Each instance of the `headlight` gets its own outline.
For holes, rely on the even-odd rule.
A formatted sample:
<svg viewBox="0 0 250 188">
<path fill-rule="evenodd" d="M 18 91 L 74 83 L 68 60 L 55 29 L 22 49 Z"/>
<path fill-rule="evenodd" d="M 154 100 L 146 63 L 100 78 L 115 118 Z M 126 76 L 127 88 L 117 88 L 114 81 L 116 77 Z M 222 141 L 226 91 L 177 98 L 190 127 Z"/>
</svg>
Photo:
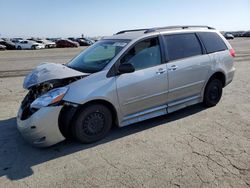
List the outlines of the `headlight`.
<svg viewBox="0 0 250 188">
<path fill-rule="evenodd" d="M 59 87 L 61 88 L 56 88 L 52 90 L 51 90 L 47 93 L 39 97 L 35 100 L 32 102 L 30 107 L 32 108 L 41 109 L 39 108 L 44 107 L 58 102 L 62 100 L 62 99 L 66 93 L 68 89 L 68 87 Z"/>
</svg>

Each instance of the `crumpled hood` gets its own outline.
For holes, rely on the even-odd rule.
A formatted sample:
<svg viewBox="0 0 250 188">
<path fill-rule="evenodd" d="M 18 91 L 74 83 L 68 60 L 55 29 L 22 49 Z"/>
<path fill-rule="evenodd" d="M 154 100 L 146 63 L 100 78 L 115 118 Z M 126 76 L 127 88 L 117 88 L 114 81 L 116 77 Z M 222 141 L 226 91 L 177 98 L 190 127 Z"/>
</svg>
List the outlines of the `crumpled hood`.
<svg viewBox="0 0 250 188">
<path fill-rule="evenodd" d="M 51 63 L 45 63 L 38 66 L 30 73 L 25 77 L 23 85 L 23 88 L 27 89 L 35 85 L 40 84 L 47 81 L 51 80 L 68 78 L 72 77 L 81 76 L 86 76 L 90 74 L 86 73 L 83 73 L 79 71 L 77 71 L 66 66 L 61 64 Z"/>
</svg>

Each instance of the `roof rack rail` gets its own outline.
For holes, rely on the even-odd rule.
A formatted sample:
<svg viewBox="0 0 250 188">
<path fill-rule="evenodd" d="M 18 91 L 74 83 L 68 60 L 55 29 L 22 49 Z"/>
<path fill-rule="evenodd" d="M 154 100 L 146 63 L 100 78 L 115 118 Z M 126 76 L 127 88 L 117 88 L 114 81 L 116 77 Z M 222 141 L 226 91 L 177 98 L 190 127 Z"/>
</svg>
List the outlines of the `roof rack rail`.
<svg viewBox="0 0 250 188">
<path fill-rule="evenodd" d="M 116 35 L 125 33 L 129 32 L 142 31 L 146 31 L 143 33 L 148 33 L 158 31 L 156 30 L 171 29 L 181 29 L 196 28 L 200 28 L 215 29 L 215 28 L 209 26 L 201 25 L 185 25 L 181 26 L 181 25 L 179 26 L 174 26 L 158 27 L 153 28 L 141 29 L 125 30 L 120 31 L 116 33 Z"/>
<path fill-rule="evenodd" d="M 141 31 L 145 31 L 149 29 L 134 29 L 132 30 L 123 30 L 116 33 L 116 35 L 129 32 Z"/>
<path fill-rule="evenodd" d="M 173 26 L 159 27 L 147 29 L 145 32 L 146 33 L 154 32 L 158 30 L 169 29 L 181 29 L 196 28 L 203 28 L 212 29 L 216 29 L 214 28 L 209 26 L 201 25 L 184 25 L 182 26 Z"/>
</svg>

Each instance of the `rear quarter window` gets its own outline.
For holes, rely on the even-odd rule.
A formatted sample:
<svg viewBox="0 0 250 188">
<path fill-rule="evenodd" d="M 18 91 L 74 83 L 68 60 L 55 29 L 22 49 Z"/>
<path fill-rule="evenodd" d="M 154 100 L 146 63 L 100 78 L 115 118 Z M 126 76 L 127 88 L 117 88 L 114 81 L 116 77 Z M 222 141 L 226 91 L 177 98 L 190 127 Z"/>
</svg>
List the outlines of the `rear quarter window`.
<svg viewBox="0 0 250 188">
<path fill-rule="evenodd" d="M 202 32 L 198 33 L 206 49 L 207 53 L 212 53 L 220 51 L 223 51 L 228 49 L 226 45 L 222 39 L 217 33 L 211 32 Z"/>
</svg>

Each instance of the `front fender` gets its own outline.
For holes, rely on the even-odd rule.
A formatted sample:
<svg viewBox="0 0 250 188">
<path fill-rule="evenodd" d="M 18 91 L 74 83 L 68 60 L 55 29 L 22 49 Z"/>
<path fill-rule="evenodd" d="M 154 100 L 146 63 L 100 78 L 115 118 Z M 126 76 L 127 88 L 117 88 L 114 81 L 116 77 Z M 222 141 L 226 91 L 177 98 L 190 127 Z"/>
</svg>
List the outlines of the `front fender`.
<svg viewBox="0 0 250 188">
<path fill-rule="evenodd" d="M 104 70 L 97 73 L 92 74 L 82 79 L 72 83 L 69 85 L 69 89 L 63 99 L 65 101 L 71 102 L 71 103 L 83 105 L 89 102 L 98 100 L 102 100 L 112 104 L 116 111 L 119 119 L 120 115 L 119 104 L 116 89 L 116 79 L 115 77 L 111 77 L 107 78 L 106 76 L 108 71 Z"/>
</svg>

